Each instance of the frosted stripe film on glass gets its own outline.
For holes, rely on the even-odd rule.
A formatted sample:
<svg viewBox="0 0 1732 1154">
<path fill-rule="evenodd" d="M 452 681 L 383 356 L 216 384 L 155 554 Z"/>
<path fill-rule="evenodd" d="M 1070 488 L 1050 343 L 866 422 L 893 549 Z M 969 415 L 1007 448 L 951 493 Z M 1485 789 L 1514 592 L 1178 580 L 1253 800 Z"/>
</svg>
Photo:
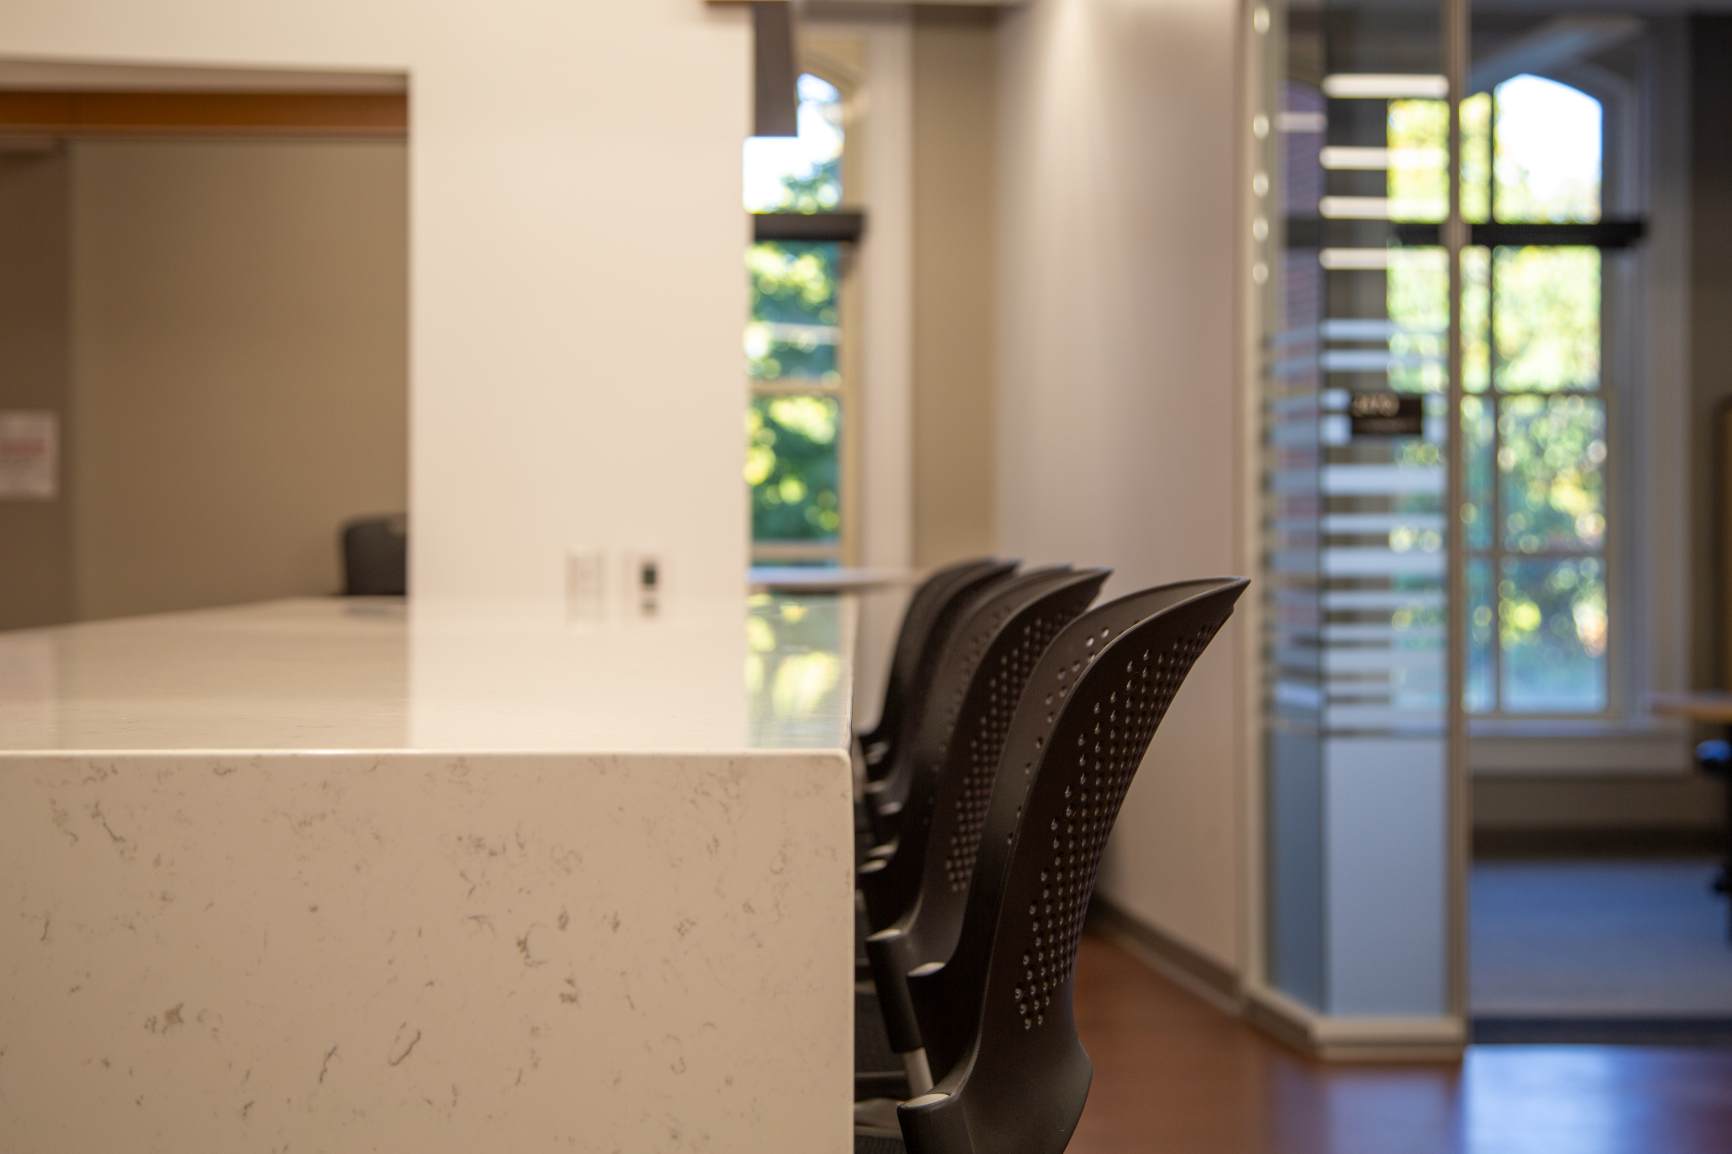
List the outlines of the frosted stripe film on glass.
<svg viewBox="0 0 1732 1154">
<path fill-rule="evenodd" d="M 1448 817 L 1438 798 L 1445 760 L 1446 609 L 1447 309 L 1447 270 L 1439 249 L 1402 248 L 1391 222 L 1442 219 L 1449 186 L 1446 154 L 1407 131 L 1408 121 L 1436 115 L 1447 89 L 1435 35 L 1441 17 L 1410 0 L 1331 0 L 1321 13 L 1291 9 L 1269 87 L 1278 103 L 1263 163 L 1280 177 L 1279 212 L 1290 224 L 1259 257 L 1272 272 L 1262 300 L 1263 574 L 1270 933 L 1268 967 L 1274 985 L 1328 1015 L 1420 1017 L 1444 1012 L 1444 846 Z M 1420 396 L 1420 418 L 1392 433 L 1352 414 L 1354 397 L 1368 393 Z M 1408 74 L 1385 71 L 1396 60 L 1412 64 Z M 1319 59 L 1335 70 L 1318 82 Z"/>
</svg>

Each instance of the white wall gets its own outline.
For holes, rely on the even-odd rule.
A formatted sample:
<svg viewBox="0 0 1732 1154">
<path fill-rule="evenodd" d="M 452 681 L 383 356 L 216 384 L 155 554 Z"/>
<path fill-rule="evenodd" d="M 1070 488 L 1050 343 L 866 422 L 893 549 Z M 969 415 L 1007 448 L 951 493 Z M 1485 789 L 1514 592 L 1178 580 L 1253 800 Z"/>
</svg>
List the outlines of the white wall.
<svg viewBox="0 0 1732 1154">
<path fill-rule="evenodd" d="M 629 4 L 503 0 L 484 5 L 428 5 L 406 0 L 306 0 L 295 5 L 178 0 L 10 0 L 0 31 L 0 56 L 123 63 L 405 71 L 411 76 L 411 438 L 412 579 L 421 598 L 511 596 L 557 602 L 567 544 L 663 546 L 678 590 L 738 596 L 745 559 L 745 503 L 739 480 L 744 219 L 739 202 L 740 143 L 748 127 L 750 44 L 746 13 L 689 0 L 634 0 Z"/>
<path fill-rule="evenodd" d="M 1108 597 L 1158 582 L 1243 571 L 1249 561 L 1237 554 L 1238 415 L 1235 359 L 1236 8 L 1230 0 L 1036 0 L 1008 14 L 1001 32 L 998 518 L 1000 552 L 1026 559 L 1110 564 L 1116 571 Z M 1200 662 L 1169 713 L 1125 805 L 1099 884 L 1103 896 L 1163 933 L 1235 970 L 1241 966 L 1239 748 L 1235 718 L 1235 639 L 1231 625 Z"/>
</svg>

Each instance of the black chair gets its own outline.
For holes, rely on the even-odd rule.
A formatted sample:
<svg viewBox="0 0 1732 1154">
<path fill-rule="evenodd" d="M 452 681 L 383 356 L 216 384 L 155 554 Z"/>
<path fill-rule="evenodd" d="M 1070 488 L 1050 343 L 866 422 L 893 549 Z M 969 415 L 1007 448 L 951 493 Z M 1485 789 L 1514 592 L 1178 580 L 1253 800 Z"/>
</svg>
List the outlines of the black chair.
<svg viewBox="0 0 1732 1154">
<path fill-rule="evenodd" d="M 911 675 L 907 678 L 897 729 L 883 744 L 884 754 L 875 766 L 869 763 L 864 796 L 860 798 L 877 845 L 891 841 L 898 821 L 899 801 L 904 795 L 915 736 L 920 732 L 924 716 L 931 705 L 931 688 L 949 639 L 983 596 L 1016 573 L 1017 561 L 1000 561 L 973 569 L 949 582 L 942 592 L 943 601 L 933 607 Z"/>
<path fill-rule="evenodd" d="M 915 905 L 924 888 L 945 886 L 944 877 L 972 868 L 973 851 L 978 845 L 978 827 L 970 842 L 963 797 L 979 792 L 979 816 L 1018 696 L 1037 659 L 1062 628 L 1088 608 L 1109 573 L 1101 569 L 1078 573 L 1062 567 L 1031 572 L 997 584 L 977 596 L 945 648 L 929 692 L 930 702 L 912 746 L 908 801 L 896 840 L 873 854 L 857 873 L 870 927 L 886 927 Z M 876 994 L 865 994 L 856 1003 L 856 1072 L 856 1098 L 910 1096 L 931 1089 L 931 1076 L 916 1031 L 906 1030 L 907 1012 L 888 1022 Z M 866 941 L 875 983 L 884 975 L 899 1010 L 907 1003 L 901 971 L 886 968 L 874 952 L 879 934 Z M 955 936 L 936 931 L 927 936 L 946 940 L 942 957 L 948 957 Z M 944 860 L 932 859 L 930 846 L 944 848 Z M 938 902 L 931 904 L 925 925 L 932 926 Z M 951 920 L 959 928 L 961 899 Z M 885 1079 L 885 1073 L 902 1073 L 903 1080 Z"/>
<path fill-rule="evenodd" d="M 407 516 L 400 514 L 357 518 L 344 523 L 340 533 L 344 570 L 346 596 L 406 595 L 407 589 Z"/>
<path fill-rule="evenodd" d="M 1057 1154 L 1067 1146 L 1086 1100 L 1092 1067 L 1076 1036 L 1072 1007 L 1074 960 L 1099 863 L 1122 801 L 1161 720 L 1195 661 L 1223 625 L 1248 581 L 1216 578 L 1159 587 L 1100 606 L 1069 625 L 1042 656 L 1016 709 L 988 807 L 956 950 L 946 962 L 920 966 L 909 975 L 909 990 L 937 1082 L 933 1092 L 906 1101 L 896 1110 L 902 1136 L 912 1154 Z M 895 1133 L 857 1128 L 856 1150 L 895 1150 Z"/>
<path fill-rule="evenodd" d="M 937 614 L 954 594 L 956 588 L 977 573 L 998 567 L 1001 563 L 989 558 L 978 558 L 957 563 L 933 572 L 914 590 L 900 624 L 879 717 L 873 729 L 857 736 L 870 772 L 883 762 L 901 725 L 910 687 Z"/>
<path fill-rule="evenodd" d="M 918 692 L 911 695 L 904 716 L 904 737 L 881 764 L 878 778 L 868 783 L 864 798 L 879 846 L 893 842 L 918 759 L 939 759 L 956 719 L 956 711 L 980 653 L 970 654 L 968 646 L 984 640 L 966 641 L 963 634 L 987 626 L 983 612 L 1008 611 L 1000 598 L 1014 596 L 1013 589 L 1026 595 L 1035 583 L 1050 581 L 1070 571 L 1069 566 L 1039 570 L 1019 576 L 993 574 L 956 597 L 947 636 L 943 622 L 934 627 L 934 638 L 943 641 L 936 648 L 930 669 L 921 674 Z"/>
<path fill-rule="evenodd" d="M 1017 563 L 977 558 L 935 572 L 915 592 L 901 624 L 879 722 L 871 732 L 859 738 L 869 775 L 877 765 L 883 773 L 896 763 L 906 735 L 916 729 L 924 709 L 926 690 L 946 641 L 975 592 L 1010 576 Z M 901 1064 L 883 1036 L 882 1018 L 868 993 L 857 996 L 857 1020 L 863 1024 L 856 1035 L 856 1076 L 881 1075 L 879 1093 L 893 1094 L 904 1085 Z M 867 797 L 856 798 L 856 865 L 866 864 L 870 850 L 883 839 L 875 830 Z M 864 943 L 872 930 L 862 905 L 856 914 L 856 970 L 859 977 L 870 976 Z"/>
<path fill-rule="evenodd" d="M 962 796 L 977 797 L 981 815 L 1017 700 L 1039 657 L 1059 632 L 1090 605 L 1111 571 L 1095 569 L 1076 572 L 1067 567 L 1033 571 L 995 585 L 978 595 L 941 656 L 929 693 L 930 702 L 897 775 L 884 780 L 902 787 L 901 800 L 892 803 L 899 818 L 897 838 L 875 849 L 856 877 L 874 930 L 882 930 L 908 913 L 926 890 L 943 887 L 946 868 L 967 875 L 978 840 L 968 843 Z M 928 866 L 928 847 L 936 842 L 945 844 L 945 860 Z"/>
</svg>

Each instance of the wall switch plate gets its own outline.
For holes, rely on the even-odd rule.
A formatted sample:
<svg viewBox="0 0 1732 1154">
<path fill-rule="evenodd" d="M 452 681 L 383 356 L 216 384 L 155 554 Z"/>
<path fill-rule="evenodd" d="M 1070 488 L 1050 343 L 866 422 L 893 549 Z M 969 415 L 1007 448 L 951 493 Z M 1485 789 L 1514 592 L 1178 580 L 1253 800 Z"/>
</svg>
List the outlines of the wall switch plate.
<svg viewBox="0 0 1732 1154">
<path fill-rule="evenodd" d="M 635 550 L 627 553 L 624 590 L 627 601 L 626 609 L 628 617 L 648 619 L 660 616 L 665 612 L 667 582 L 665 561 L 659 551 Z"/>
<path fill-rule="evenodd" d="M 604 550 L 589 548 L 569 548 L 566 554 L 566 604 L 568 621 L 577 622 L 602 622 L 607 616 L 606 554 Z"/>
</svg>

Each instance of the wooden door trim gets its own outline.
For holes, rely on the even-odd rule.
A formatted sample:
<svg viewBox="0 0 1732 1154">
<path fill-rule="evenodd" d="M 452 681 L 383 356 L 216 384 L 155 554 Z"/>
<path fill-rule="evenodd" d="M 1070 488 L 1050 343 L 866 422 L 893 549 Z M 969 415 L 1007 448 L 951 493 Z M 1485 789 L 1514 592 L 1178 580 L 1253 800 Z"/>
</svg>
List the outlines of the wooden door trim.
<svg viewBox="0 0 1732 1154">
<path fill-rule="evenodd" d="M 400 93 L 325 93 L 50 91 L 0 91 L 0 135 L 107 136 L 152 135 L 195 136 L 347 136 L 403 139 L 408 133 L 408 96 Z"/>
</svg>

